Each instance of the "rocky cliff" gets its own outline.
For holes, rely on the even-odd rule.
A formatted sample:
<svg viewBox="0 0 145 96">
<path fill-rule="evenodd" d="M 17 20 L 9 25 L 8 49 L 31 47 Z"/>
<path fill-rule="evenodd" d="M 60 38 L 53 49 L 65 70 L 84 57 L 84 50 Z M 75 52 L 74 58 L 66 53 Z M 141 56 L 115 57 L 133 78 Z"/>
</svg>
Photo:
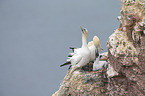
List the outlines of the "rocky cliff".
<svg viewBox="0 0 145 96">
<path fill-rule="evenodd" d="M 145 1 L 143 0 L 120 0 L 122 1 L 122 5 L 120 13 L 122 15 L 117 17 L 120 22 L 120 27 L 114 31 L 114 32 L 109 38 L 107 42 L 108 52 L 107 56 L 105 57 L 108 57 L 108 67 L 106 70 L 102 70 L 95 73 L 90 70 L 86 70 L 85 68 L 91 68 L 91 64 L 87 66 L 82 69 L 80 69 L 76 70 L 70 77 L 69 72 L 68 72 L 63 81 L 58 91 L 53 94 L 53 96 L 109 96 L 145 96 Z"/>
<path fill-rule="evenodd" d="M 114 96 L 120 95 L 131 96 L 145 96 L 145 1 L 143 0 L 122 0 L 121 16 L 118 16 L 118 20 L 120 21 L 120 28 L 116 29 L 113 34 L 109 37 L 107 44 L 108 50 L 108 54 L 110 65 L 113 66 L 114 70 L 120 74 L 116 77 L 110 78 L 110 82 L 108 82 L 109 88 L 109 94 L 113 95 Z"/>
</svg>

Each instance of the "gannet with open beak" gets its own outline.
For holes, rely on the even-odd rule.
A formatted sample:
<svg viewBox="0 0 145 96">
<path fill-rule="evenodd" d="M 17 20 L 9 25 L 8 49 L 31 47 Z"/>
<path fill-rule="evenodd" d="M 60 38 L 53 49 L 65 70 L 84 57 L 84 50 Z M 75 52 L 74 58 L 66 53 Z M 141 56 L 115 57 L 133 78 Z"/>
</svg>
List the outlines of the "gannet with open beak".
<svg viewBox="0 0 145 96">
<path fill-rule="evenodd" d="M 91 41 L 88 43 L 88 47 L 91 53 L 90 56 L 90 62 L 95 60 L 99 55 L 101 50 L 100 41 L 98 37 L 96 36 L 94 36 L 93 39 L 93 41 Z M 73 51 L 73 53 L 70 53 L 69 57 L 70 55 L 70 57 L 76 53 L 79 52 L 80 48 L 78 48 L 76 49 L 71 47 L 71 48 Z M 97 52 L 97 53 L 96 54 L 96 52 Z"/>
<path fill-rule="evenodd" d="M 73 53 L 69 53 L 70 55 L 71 56 L 75 54 L 80 51 L 81 48 L 78 48 L 70 47 L 68 48 L 72 49 Z M 86 38 L 87 38 L 88 32 L 88 30 L 86 28 L 82 29 L 81 25 L 80 28 L 81 26 L 81 30 L 84 30 L 86 32 L 85 37 Z"/>
<path fill-rule="evenodd" d="M 73 57 L 69 57 L 68 62 L 65 63 L 59 66 L 61 67 L 65 65 L 67 65 L 71 63 L 71 67 L 70 74 L 72 74 L 76 69 L 81 67 L 87 64 L 88 62 L 89 64 L 90 56 L 90 51 L 87 45 L 87 33 L 88 33 L 87 29 L 83 29 L 81 26 L 82 36 L 82 47 L 76 52 L 71 56 Z"/>
</svg>

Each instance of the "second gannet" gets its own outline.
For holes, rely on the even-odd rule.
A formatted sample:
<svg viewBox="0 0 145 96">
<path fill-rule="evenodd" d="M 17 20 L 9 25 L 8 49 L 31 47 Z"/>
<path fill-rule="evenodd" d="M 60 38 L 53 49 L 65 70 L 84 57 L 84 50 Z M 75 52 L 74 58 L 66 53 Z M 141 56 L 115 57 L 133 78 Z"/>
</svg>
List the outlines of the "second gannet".
<svg viewBox="0 0 145 96">
<path fill-rule="evenodd" d="M 77 50 L 77 52 L 74 52 L 74 53 L 71 58 L 70 56 L 69 58 L 66 63 L 65 63 L 59 66 L 61 67 L 65 65 L 71 64 L 71 68 L 70 73 L 71 75 L 76 69 L 81 67 L 87 64 L 88 62 L 89 64 L 90 56 L 90 51 L 87 45 L 87 34 L 88 32 L 85 28 L 84 30 L 81 26 L 82 36 L 82 47 L 78 49 L 80 50 Z"/>
<path fill-rule="evenodd" d="M 93 66 L 93 71 L 97 71 L 101 69 L 106 68 L 108 63 L 105 61 L 99 61 L 99 55 L 95 60 Z"/>
<path fill-rule="evenodd" d="M 89 49 L 91 53 L 90 57 L 90 61 L 94 61 L 99 55 L 101 50 L 100 41 L 98 37 L 96 36 L 94 36 L 93 39 L 93 41 L 90 41 L 88 44 Z M 96 52 L 97 52 L 97 53 L 96 54 Z"/>
</svg>

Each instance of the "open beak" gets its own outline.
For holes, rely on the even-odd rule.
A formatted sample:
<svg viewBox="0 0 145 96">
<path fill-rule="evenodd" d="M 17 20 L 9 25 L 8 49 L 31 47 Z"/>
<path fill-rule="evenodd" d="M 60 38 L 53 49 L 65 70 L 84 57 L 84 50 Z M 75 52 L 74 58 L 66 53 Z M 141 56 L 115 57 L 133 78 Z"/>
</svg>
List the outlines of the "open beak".
<svg viewBox="0 0 145 96">
<path fill-rule="evenodd" d="M 82 33 L 84 33 L 84 29 L 80 26 Z"/>
</svg>

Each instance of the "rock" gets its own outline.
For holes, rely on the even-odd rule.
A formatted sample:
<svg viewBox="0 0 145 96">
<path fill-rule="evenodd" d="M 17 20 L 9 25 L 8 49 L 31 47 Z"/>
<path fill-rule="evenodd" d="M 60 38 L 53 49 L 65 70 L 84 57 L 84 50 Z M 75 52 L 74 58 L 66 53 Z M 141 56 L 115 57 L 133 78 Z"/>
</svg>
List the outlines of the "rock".
<svg viewBox="0 0 145 96">
<path fill-rule="evenodd" d="M 107 90 L 106 91 L 107 86 L 107 82 L 108 80 L 106 76 L 105 72 L 101 71 L 103 72 L 94 73 L 90 72 L 86 72 L 81 69 L 79 69 L 75 71 L 71 76 L 70 78 L 69 71 L 67 74 L 58 91 L 54 94 L 51 96 L 104 96 L 106 94 Z"/>
<path fill-rule="evenodd" d="M 145 0 L 120 0 L 122 1 L 122 5 L 120 13 L 122 15 L 117 17 L 120 22 L 120 27 L 114 31 L 114 32 L 109 38 L 107 42 L 108 52 L 104 53 L 100 55 L 101 60 L 104 60 L 108 62 L 108 66 L 107 70 L 98 71 L 97 73 L 92 72 L 92 63 L 89 64 L 84 67 L 77 70 L 72 74 L 70 76 L 69 72 L 68 72 L 63 81 L 58 91 L 53 94 L 53 96 L 145 96 Z"/>
<path fill-rule="evenodd" d="M 111 89 L 108 94 L 110 94 L 113 96 L 119 95 L 132 96 L 145 96 L 145 33 L 144 35 L 145 27 L 145 1 L 143 0 L 122 0 L 123 4 L 121 10 L 121 15 L 119 18 L 119 20 L 121 24 L 120 28 L 117 29 L 109 38 L 107 43 L 108 51 L 108 56 L 110 64 L 114 69 L 115 71 L 119 73 L 119 75 L 115 77 L 111 78 L 110 77 L 110 82 L 108 82 L 109 89 Z M 121 83 L 121 87 L 120 85 Z"/>
<path fill-rule="evenodd" d="M 107 76 L 110 78 L 116 76 L 118 76 L 119 75 L 109 63 L 108 65 L 107 72 Z"/>
</svg>

